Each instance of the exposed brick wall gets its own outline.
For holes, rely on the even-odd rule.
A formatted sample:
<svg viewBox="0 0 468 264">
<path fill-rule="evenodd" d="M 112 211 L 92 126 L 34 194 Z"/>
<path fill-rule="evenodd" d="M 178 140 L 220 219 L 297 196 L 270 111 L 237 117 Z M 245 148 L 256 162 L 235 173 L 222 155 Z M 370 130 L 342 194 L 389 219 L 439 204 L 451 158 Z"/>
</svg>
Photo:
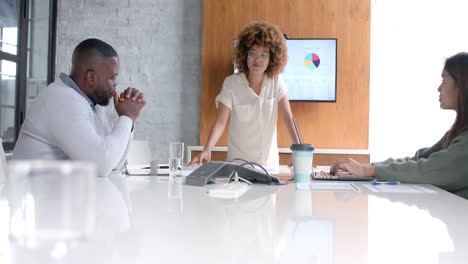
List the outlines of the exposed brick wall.
<svg viewBox="0 0 468 264">
<path fill-rule="evenodd" d="M 61 72 L 69 73 L 71 57 L 74 47 L 82 40 L 92 37 L 98 38 L 111 44 L 118 51 L 121 63 L 118 89 L 121 91 L 128 86 L 136 87 L 145 93 L 147 104 L 136 124 L 135 139 L 149 139 L 153 153 L 153 158 L 167 162 L 169 141 L 183 141 L 187 145 L 199 145 L 200 83 L 200 71 L 202 16 L 203 0 L 58 0 L 57 31 L 56 76 Z M 115 112 L 111 105 L 108 112 Z"/>
</svg>

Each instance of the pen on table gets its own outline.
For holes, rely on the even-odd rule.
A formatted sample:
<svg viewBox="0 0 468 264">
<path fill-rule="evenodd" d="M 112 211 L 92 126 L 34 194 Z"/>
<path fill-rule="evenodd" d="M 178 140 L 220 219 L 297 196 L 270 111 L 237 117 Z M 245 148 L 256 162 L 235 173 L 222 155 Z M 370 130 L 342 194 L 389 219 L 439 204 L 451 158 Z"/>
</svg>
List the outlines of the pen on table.
<svg viewBox="0 0 468 264">
<path fill-rule="evenodd" d="M 397 181 L 376 181 L 371 183 L 373 184 L 371 185 L 379 185 L 383 184 L 390 185 L 397 185 L 401 182 Z"/>
</svg>

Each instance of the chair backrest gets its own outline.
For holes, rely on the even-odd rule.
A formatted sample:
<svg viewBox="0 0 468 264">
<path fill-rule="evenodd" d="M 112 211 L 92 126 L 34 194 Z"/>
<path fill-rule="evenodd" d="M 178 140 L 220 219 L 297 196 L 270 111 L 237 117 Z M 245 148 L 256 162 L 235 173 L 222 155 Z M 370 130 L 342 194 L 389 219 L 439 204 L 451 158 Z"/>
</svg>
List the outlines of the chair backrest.
<svg viewBox="0 0 468 264">
<path fill-rule="evenodd" d="M 3 147 L 2 140 L 0 137 L 0 184 L 5 183 L 6 180 L 7 168 L 6 156 Z"/>
<path fill-rule="evenodd" d="M 135 140 L 135 139 L 131 141 L 128 152 L 127 157 L 127 161 L 129 165 L 141 165 L 141 164 L 149 166 L 152 159 L 152 155 L 149 142 L 146 140 Z"/>
</svg>

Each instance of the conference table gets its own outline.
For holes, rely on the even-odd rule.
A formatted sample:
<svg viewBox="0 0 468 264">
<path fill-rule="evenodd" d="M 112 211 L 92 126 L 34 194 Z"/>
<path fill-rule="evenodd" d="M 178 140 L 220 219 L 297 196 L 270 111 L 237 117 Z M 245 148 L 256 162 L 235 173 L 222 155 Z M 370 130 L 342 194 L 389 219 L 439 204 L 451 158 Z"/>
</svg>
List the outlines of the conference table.
<svg viewBox="0 0 468 264">
<path fill-rule="evenodd" d="M 115 173 L 108 177 L 97 177 L 93 231 L 84 241 L 68 245 L 62 243 L 60 248 L 25 248 L 9 240 L 9 210 L 7 188 L 0 185 L 0 264 L 35 263 L 249 263 L 468 263 L 468 201 L 431 185 L 399 185 L 397 190 L 387 186 L 379 190 L 373 189 L 368 182 L 358 182 L 346 183 L 355 190 L 339 190 L 344 186 L 327 183 L 308 189 L 293 183 L 282 185 L 253 185 L 241 197 L 230 199 L 214 197 L 207 194 L 207 187 L 183 185 L 178 181 L 170 181 L 165 177 L 131 176 Z"/>
</svg>

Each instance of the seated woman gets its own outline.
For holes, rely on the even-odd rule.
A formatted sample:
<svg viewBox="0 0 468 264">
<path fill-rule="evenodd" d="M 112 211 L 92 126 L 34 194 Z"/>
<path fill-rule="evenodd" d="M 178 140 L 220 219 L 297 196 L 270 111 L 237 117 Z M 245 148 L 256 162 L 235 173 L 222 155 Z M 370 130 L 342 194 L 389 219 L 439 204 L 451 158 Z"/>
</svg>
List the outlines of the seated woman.
<svg viewBox="0 0 468 264">
<path fill-rule="evenodd" d="M 279 114 L 293 143 L 298 143 L 299 139 L 294 128 L 293 120 L 287 93 L 287 88 L 280 74 L 287 62 L 287 48 L 284 37 L 279 28 L 271 24 L 260 22 L 254 22 L 246 26 L 241 32 L 238 37 L 239 42 L 234 51 L 234 62 L 240 72 L 227 77 L 224 81 L 221 91 L 216 99 L 217 114 L 209 134 L 206 145 L 201 153 L 195 157 L 189 165 L 199 164 L 204 160 L 211 160 L 210 152 L 217 142 L 222 134 L 229 119 L 227 160 L 242 159 L 260 164 L 268 168 L 279 168 L 279 159 L 277 143 L 277 122 Z"/>
<path fill-rule="evenodd" d="M 389 159 L 385 161 L 371 164 L 361 164 L 351 158 L 336 161 L 331 169 L 332 175 L 341 169 L 355 175 L 373 177 L 380 181 L 399 181 L 409 183 L 431 184 L 468 199 L 468 53 L 463 52 L 448 58 L 442 71 L 442 82 L 438 89 L 441 109 L 455 110 L 457 114 L 454 124 L 436 144 L 429 148 L 424 148 L 417 151 L 414 156 L 401 159 Z"/>
</svg>

